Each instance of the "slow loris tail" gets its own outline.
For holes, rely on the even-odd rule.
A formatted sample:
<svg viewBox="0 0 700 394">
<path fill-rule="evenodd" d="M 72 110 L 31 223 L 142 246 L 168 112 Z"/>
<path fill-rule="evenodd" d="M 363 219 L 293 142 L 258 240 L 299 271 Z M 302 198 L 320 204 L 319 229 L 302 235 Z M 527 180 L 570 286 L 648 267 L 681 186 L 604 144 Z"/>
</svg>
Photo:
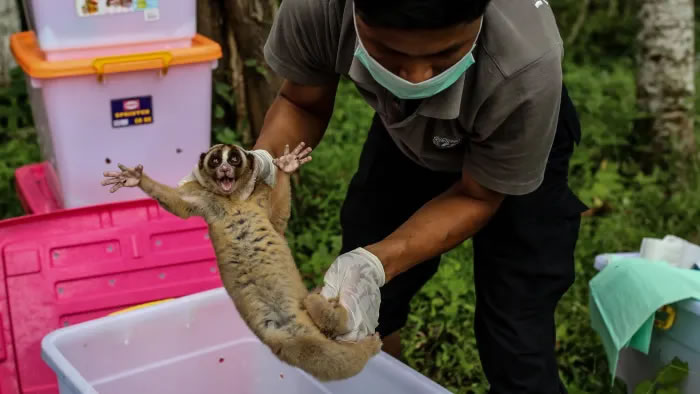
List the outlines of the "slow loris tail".
<svg viewBox="0 0 700 394">
<path fill-rule="evenodd" d="M 340 380 L 349 378 L 361 372 L 369 359 L 380 351 L 382 343 L 378 335 L 374 335 L 363 339 L 355 343 L 335 341 L 327 338 L 311 336 L 302 336 L 288 337 L 277 343 L 268 343 L 275 354 L 282 360 L 305 371 L 320 381 Z"/>
</svg>

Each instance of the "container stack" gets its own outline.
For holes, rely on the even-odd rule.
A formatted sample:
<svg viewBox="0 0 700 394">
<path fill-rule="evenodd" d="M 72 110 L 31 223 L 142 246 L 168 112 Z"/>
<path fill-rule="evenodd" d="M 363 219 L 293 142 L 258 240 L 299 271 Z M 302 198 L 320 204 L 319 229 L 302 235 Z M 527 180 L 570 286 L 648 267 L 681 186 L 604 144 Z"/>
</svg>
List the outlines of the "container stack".
<svg viewBox="0 0 700 394">
<path fill-rule="evenodd" d="M 100 185 L 103 171 L 117 169 L 118 162 L 131 167 L 141 163 L 150 176 L 172 186 L 190 172 L 199 155 L 210 147 L 212 72 L 221 56 L 221 49 L 218 44 L 196 33 L 196 0 L 75 0 L 71 1 L 27 0 L 26 7 L 33 30 L 14 35 L 11 39 L 11 48 L 17 62 L 25 72 L 42 154 L 48 165 L 45 172 L 48 185 L 60 208 L 75 208 L 104 203 L 144 198 L 139 189 L 127 189 L 113 195 Z"/>
</svg>

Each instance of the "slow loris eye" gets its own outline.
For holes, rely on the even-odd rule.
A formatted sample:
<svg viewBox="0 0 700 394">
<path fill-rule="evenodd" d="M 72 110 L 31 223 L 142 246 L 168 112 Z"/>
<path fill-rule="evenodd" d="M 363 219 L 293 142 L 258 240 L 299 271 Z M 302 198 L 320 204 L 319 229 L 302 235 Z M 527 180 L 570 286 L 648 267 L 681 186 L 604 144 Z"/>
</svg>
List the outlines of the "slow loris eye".
<svg viewBox="0 0 700 394">
<path fill-rule="evenodd" d="M 217 157 L 213 158 L 212 157 L 209 161 L 209 166 L 212 168 L 214 168 L 221 164 L 221 159 Z"/>
<path fill-rule="evenodd" d="M 241 160 L 239 156 L 234 154 L 229 158 L 229 162 L 234 165 L 239 165 Z"/>
</svg>

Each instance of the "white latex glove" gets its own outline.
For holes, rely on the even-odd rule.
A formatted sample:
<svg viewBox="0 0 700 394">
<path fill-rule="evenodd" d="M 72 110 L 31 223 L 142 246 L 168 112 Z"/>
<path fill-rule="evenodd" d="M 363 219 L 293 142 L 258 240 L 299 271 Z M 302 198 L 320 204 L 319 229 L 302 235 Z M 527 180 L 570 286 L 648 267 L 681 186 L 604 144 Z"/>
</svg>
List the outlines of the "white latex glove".
<svg viewBox="0 0 700 394">
<path fill-rule="evenodd" d="M 359 248 L 339 256 L 330 267 L 324 276 L 324 286 L 320 294 L 327 299 L 338 297 L 341 305 L 348 310 L 348 326 L 349 332 L 334 339 L 345 341 L 357 341 L 374 333 L 378 323 L 380 301 L 381 301 L 380 289 L 385 283 L 385 273 L 379 258 L 363 248 Z"/>
<path fill-rule="evenodd" d="M 274 187 L 276 182 L 276 171 L 277 167 L 273 164 L 273 158 L 270 153 L 265 150 L 259 149 L 261 150 L 253 150 L 247 152 L 253 155 L 257 166 L 261 168 L 259 175 L 259 178 L 269 185 L 269 186 Z"/>
</svg>

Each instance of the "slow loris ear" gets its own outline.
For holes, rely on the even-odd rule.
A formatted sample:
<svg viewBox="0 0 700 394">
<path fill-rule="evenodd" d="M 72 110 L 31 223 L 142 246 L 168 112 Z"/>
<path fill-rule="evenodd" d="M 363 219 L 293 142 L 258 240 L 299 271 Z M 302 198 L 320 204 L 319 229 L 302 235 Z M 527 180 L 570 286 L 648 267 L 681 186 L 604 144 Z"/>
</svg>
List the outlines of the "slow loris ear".
<svg viewBox="0 0 700 394">
<path fill-rule="evenodd" d="M 250 175 L 250 176 L 241 192 L 240 197 L 241 200 L 247 200 L 253 192 L 258 178 L 260 174 L 260 166 L 256 163 L 254 155 L 246 152 L 247 171 Z"/>
<path fill-rule="evenodd" d="M 204 165 L 204 160 L 207 154 L 208 153 L 201 153 L 199 160 L 198 166 L 200 170 L 203 169 Z"/>
</svg>

